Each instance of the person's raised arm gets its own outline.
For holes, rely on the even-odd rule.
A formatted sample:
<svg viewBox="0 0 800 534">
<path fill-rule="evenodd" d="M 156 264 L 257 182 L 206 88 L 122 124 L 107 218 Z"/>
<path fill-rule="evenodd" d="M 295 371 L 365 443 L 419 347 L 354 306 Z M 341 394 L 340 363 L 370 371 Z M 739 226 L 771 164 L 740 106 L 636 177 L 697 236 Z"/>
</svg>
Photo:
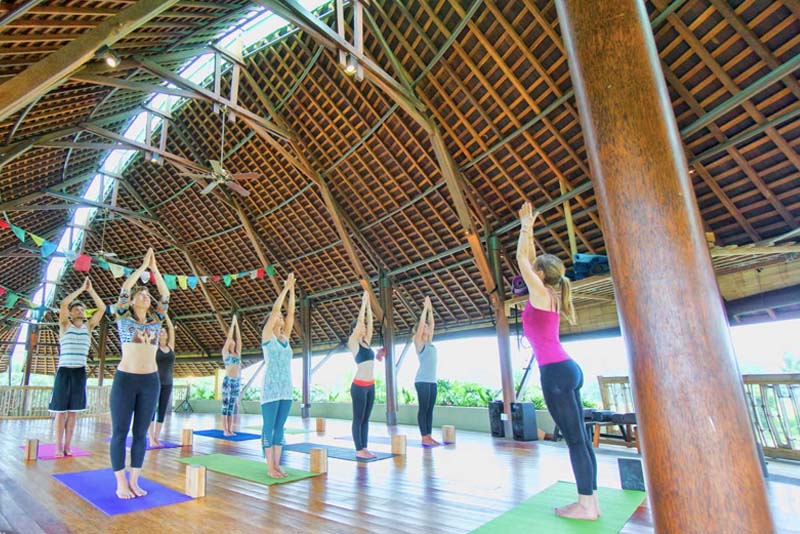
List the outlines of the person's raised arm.
<svg viewBox="0 0 800 534">
<path fill-rule="evenodd" d="M 80 288 L 66 296 L 60 303 L 59 314 L 59 323 L 62 330 L 67 328 L 70 322 L 69 309 L 69 305 L 87 288 L 88 278 L 87 278 Z"/>
<path fill-rule="evenodd" d="M 359 345 L 365 331 L 364 323 L 366 315 L 366 311 L 369 300 L 368 292 L 365 290 L 362 295 L 362 300 L 360 310 L 356 320 L 356 323 L 350 336 L 348 342 L 348 349 L 355 355 L 359 349 Z"/>
<path fill-rule="evenodd" d="M 175 331 L 175 327 L 170 318 L 167 314 L 165 318 L 168 335 L 168 346 L 173 352 L 175 348 L 175 337 L 176 333 Z"/>
<path fill-rule="evenodd" d="M 373 334 L 373 313 L 372 309 L 371 304 L 368 297 L 366 308 L 366 343 L 370 347 Z"/>
<path fill-rule="evenodd" d="M 291 286 L 288 294 L 289 296 L 286 319 L 284 326 L 284 332 L 286 333 L 287 339 L 291 339 L 292 331 L 294 326 L 295 318 L 296 297 L 295 288 L 295 279 L 292 277 Z"/>
<path fill-rule="evenodd" d="M 413 340 L 415 345 L 415 348 L 419 353 L 425 345 L 425 340 L 424 331 L 427 324 L 427 319 L 429 300 L 426 296 L 423 306 L 423 308 L 420 314 L 419 319 Z"/>
<path fill-rule="evenodd" d="M 233 313 L 231 324 L 227 336 L 226 340 L 221 351 L 222 356 L 224 361 L 227 354 L 227 350 L 230 343 L 234 339 L 237 320 L 237 316 Z"/>
<path fill-rule="evenodd" d="M 158 312 L 162 315 L 162 320 L 166 317 L 170 294 L 169 290 L 161 274 L 157 264 L 154 251 L 152 252 L 150 258 L 149 267 L 155 280 L 157 289 L 158 289 L 160 298 L 156 308 Z"/>
<path fill-rule="evenodd" d="M 238 315 L 235 324 L 235 346 L 236 354 L 241 358 L 242 350 L 242 337 L 240 327 L 238 320 Z"/>
<path fill-rule="evenodd" d="M 88 321 L 88 326 L 90 330 L 96 327 L 102 320 L 105 313 L 105 304 L 99 295 L 94 289 L 91 280 L 87 277 L 84 285 L 95 303 L 97 310 Z"/>
<path fill-rule="evenodd" d="M 517 246 L 517 262 L 522 276 L 528 289 L 529 295 L 533 295 L 542 296 L 546 295 L 546 289 L 543 282 L 536 274 L 534 268 L 534 264 L 536 256 L 535 249 L 531 250 L 533 225 L 539 212 L 533 213 L 530 203 L 526 202 L 520 210 L 520 233 Z"/>
<path fill-rule="evenodd" d="M 427 297 L 428 317 L 427 321 L 428 331 L 428 342 L 432 342 L 434 334 L 435 325 L 435 321 L 433 311 L 432 304 L 429 297 Z"/>
<path fill-rule="evenodd" d="M 293 273 L 290 273 L 287 278 L 281 291 L 274 302 L 267 320 L 262 330 L 262 343 L 266 343 L 271 337 L 276 322 L 280 314 L 283 303 L 287 294 L 293 286 L 294 281 L 294 277 Z"/>
</svg>

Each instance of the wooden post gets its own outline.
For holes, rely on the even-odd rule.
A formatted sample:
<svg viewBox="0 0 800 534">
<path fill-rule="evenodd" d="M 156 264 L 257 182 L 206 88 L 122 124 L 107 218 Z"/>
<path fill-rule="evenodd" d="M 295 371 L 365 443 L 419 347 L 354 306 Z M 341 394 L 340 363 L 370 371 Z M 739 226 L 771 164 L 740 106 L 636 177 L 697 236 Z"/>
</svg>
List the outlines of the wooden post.
<svg viewBox="0 0 800 534">
<path fill-rule="evenodd" d="M 323 418 L 316 418 L 316 432 L 319 433 L 324 433 L 326 429 L 326 420 Z"/>
<path fill-rule="evenodd" d="M 193 447 L 193 428 L 183 428 L 182 433 L 181 447 Z"/>
<path fill-rule="evenodd" d="M 186 467 L 185 478 L 185 493 L 192 498 L 204 497 L 206 494 L 206 486 L 207 470 L 205 466 L 199 465 L 189 465 Z"/>
<path fill-rule="evenodd" d="M 639 432 L 648 478 L 655 532 L 774 532 L 773 525 L 742 386 L 686 160 L 643 0 L 557 0 L 556 4 L 604 232 L 613 243 L 609 255 L 621 325 L 628 350 Z M 700 430 L 687 441 L 684 422 L 664 415 L 665 411 L 690 414 Z"/>
<path fill-rule="evenodd" d="M 101 321 L 99 334 L 98 355 L 99 362 L 98 371 L 98 386 L 99 388 L 103 386 L 107 347 L 108 319 L 104 317 Z M 95 313 L 105 313 L 105 310 L 99 310 Z"/>
<path fill-rule="evenodd" d="M 456 441 L 456 431 L 455 426 L 451 425 L 443 425 L 442 428 L 442 439 L 445 444 L 454 444 Z"/>
<path fill-rule="evenodd" d="M 311 363 L 312 349 L 311 326 L 311 302 L 309 298 L 301 293 L 301 305 L 300 309 L 303 347 L 302 358 L 302 394 L 301 417 L 305 419 L 310 418 L 310 404 Z"/>
<path fill-rule="evenodd" d="M 407 439 L 406 435 L 393 435 L 391 438 L 391 446 L 392 454 L 401 455 L 406 455 L 407 451 Z"/>
<path fill-rule="evenodd" d="M 508 319 L 505 310 L 505 293 L 500 254 L 501 247 L 500 240 L 496 235 L 491 235 L 488 240 L 489 255 L 492 275 L 495 286 L 495 292 L 491 295 L 496 321 L 496 332 L 501 373 L 501 381 L 503 400 L 503 422 L 506 439 L 513 439 L 511 408 L 516 399 L 511 358 L 510 337 L 510 329 Z"/>
<path fill-rule="evenodd" d="M 38 338 L 38 324 L 29 324 L 28 337 L 26 347 L 27 356 L 24 368 L 23 383 L 22 385 L 27 386 L 29 385 L 33 364 L 33 360 Z M 24 414 L 27 414 L 27 409 L 25 409 Z M 27 401 L 27 394 L 26 399 Z"/>
<path fill-rule="evenodd" d="M 215 373 L 214 390 L 214 400 L 221 400 L 221 393 L 220 374 L 225 371 L 222 369 L 216 369 Z"/>
<path fill-rule="evenodd" d="M 380 277 L 380 294 L 384 311 L 382 330 L 383 334 L 383 345 L 386 351 L 384 362 L 386 391 L 386 421 L 387 425 L 393 426 L 397 425 L 397 388 L 396 375 L 394 363 L 394 335 L 393 312 L 392 283 L 389 277 L 383 274 Z"/>
<path fill-rule="evenodd" d="M 29 439 L 26 441 L 25 452 L 25 461 L 37 461 L 38 459 L 39 439 Z"/>
<path fill-rule="evenodd" d="M 326 473 L 328 470 L 327 449 L 323 448 L 310 448 L 310 471 L 314 473 Z"/>
</svg>

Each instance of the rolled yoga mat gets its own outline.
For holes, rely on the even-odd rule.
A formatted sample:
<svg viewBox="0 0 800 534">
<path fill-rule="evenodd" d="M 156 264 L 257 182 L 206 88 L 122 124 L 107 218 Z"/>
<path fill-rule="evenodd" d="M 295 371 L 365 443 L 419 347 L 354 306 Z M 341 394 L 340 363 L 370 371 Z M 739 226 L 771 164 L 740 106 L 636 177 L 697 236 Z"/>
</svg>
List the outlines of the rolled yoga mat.
<svg viewBox="0 0 800 534">
<path fill-rule="evenodd" d="M 58 474 L 52 476 L 94 506 L 108 515 L 119 515 L 188 501 L 192 498 L 143 477 L 139 478 L 139 486 L 149 494 L 131 499 L 120 499 L 115 495 L 116 485 L 115 477 L 112 468 L 105 469 Z"/>
<path fill-rule="evenodd" d="M 566 482 L 557 482 L 477 529 L 473 530 L 471 534 L 506 534 L 510 532 L 556 532 L 560 534 L 617 534 L 645 499 L 646 492 L 605 488 L 598 488 L 598 496 L 602 515 L 596 521 L 589 521 L 561 518 L 555 514 L 554 509 L 577 501 L 577 489 L 575 484 Z"/>
<path fill-rule="evenodd" d="M 149 439 L 146 438 L 146 450 L 152 450 L 170 448 L 180 448 L 182 445 L 165 440 L 161 440 L 159 446 L 151 446 Z M 130 449 L 132 442 L 132 437 L 128 436 L 126 440 L 126 447 Z M 111 441 L 110 437 L 102 439 L 107 443 Z"/>
<path fill-rule="evenodd" d="M 55 455 L 56 451 L 55 444 L 45 444 L 39 443 L 38 449 L 37 460 L 58 460 L 67 459 L 75 457 L 91 456 L 91 453 L 76 447 L 71 447 L 71 453 L 69 456 L 57 457 Z M 25 445 L 18 447 L 21 449 L 25 449 Z"/>
<path fill-rule="evenodd" d="M 312 448 L 322 448 L 327 449 L 328 458 L 334 458 L 352 461 L 365 462 L 371 462 L 386 459 L 395 456 L 389 453 L 370 451 L 377 456 L 373 459 L 364 459 L 356 457 L 356 451 L 352 449 L 305 442 L 305 443 L 286 445 L 283 447 L 283 451 L 298 452 L 309 454 Z"/>
<path fill-rule="evenodd" d="M 261 439 L 261 436 L 256 434 L 240 432 L 236 433 L 232 436 L 225 436 L 222 430 L 215 429 L 211 429 L 205 430 L 194 431 L 194 434 L 197 435 L 230 441 L 244 441 Z"/>
<path fill-rule="evenodd" d="M 318 474 L 282 466 L 282 468 L 289 476 L 285 478 L 273 478 L 268 476 L 266 463 L 225 454 L 210 454 L 179 458 L 178 462 L 194 465 L 203 465 L 209 470 L 265 485 L 283 484 L 320 475 Z"/>
</svg>

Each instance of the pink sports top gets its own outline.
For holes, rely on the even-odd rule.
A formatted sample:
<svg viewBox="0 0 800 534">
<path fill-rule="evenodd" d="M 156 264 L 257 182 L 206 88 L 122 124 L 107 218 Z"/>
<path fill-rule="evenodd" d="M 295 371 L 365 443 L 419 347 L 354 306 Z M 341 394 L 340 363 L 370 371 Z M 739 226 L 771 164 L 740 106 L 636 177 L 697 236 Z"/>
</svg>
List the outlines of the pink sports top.
<svg viewBox="0 0 800 534">
<path fill-rule="evenodd" d="M 536 358 L 539 367 L 550 364 L 556 363 L 570 359 L 560 342 L 559 333 L 560 316 L 558 312 L 536 308 L 527 300 L 522 316 L 523 332 L 530 343 Z"/>
</svg>

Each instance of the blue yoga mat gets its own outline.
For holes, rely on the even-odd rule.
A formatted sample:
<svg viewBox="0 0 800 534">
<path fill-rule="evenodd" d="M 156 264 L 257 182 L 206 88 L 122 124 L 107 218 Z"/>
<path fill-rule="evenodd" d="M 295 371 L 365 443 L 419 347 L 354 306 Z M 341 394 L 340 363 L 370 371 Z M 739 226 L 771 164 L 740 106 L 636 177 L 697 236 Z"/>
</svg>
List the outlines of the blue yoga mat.
<svg viewBox="0 0 800 534">
<path fill-rule="evenodd" d="M 441 446 L 433 445 L 426 445 L 422 444 L 421 440 L 413 439 L 407 439 L 406 442 L 407 446 L 422 448 L 435 448 Z M 391 445 L 391 436 L 371 436 L 368 442 L 373 443 L 386 444 Z M 352 436 L 341 436 L 333 439 L 339 440 L 343 440 L 352 441 Z"/>
<path fill-rule="evenodd" d="M 153 450 L 169 448 L 179 448 L 182 446 L 176 443 L 165 440 L 160 440 L 160 446 L 152 446 L 149 441 L 149 439 L 146 439 L 146 450 Z M 132 437 L 128 436 L 126 440 L 126 447 L 130 449 L 132 442 Z M 102 440 L 107 443 L 111 441 L 111 437 L 105 438 Z"/>
<path fill-rule="evenodd" d="M 194 434 L 209 437 L 230 441 L 236 441 L 234 442 L 261 439 L 261 436 L 256 434 L 239 432 L 234 434 L 233 436 L 225 436 L 222 430 L 214 429 L 210 429 L 208 430 L 204 430 L 194 431 Z"/>
<path fill-rule="evenodd" d="M 329 458 L 334 458 L 352 461 L 365 462 L 372 462 L 393 457 L 393 454 L 373 451 L 370 451 L 377 456 L 373 459 L 364 459 L 356 457 L 356 451 L 352 449 L 331 446 L 306 442 L 304 443 L 285 445 L 283 451 L 299 452 L 309 454 L 312 448 L 322 448 L 327 449 Z"/>
<path fill-rule="evenodd" d="M 103 512 L 108 515 L 119 515 L 193 500 L 188 496 L 180 493 L 143 477 L 139 478 L 139 486 L 149 493 L 144 496 L 131 499 L 120 499 L 115 495 L 116 481 L 112 468 L 59 474 L 52 475 L 58 480 L 88 502 Z"/>
</svg>

